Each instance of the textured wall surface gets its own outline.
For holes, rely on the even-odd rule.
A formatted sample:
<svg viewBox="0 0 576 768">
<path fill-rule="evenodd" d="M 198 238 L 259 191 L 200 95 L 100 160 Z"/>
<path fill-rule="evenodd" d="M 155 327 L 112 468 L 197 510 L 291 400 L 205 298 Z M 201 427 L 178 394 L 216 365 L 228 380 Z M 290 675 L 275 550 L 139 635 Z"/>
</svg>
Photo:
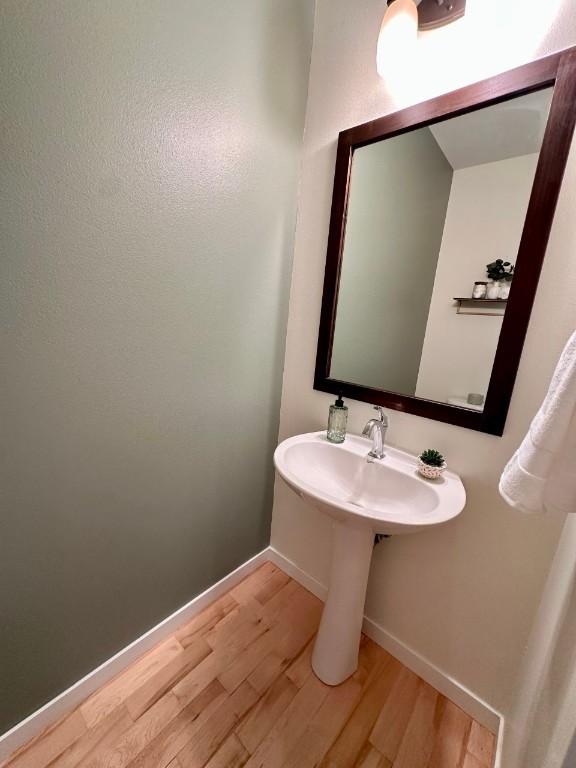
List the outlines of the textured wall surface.
<svg viewBox="0 0 576 768">
<path fill-rule="evenodd" d="M 330 374 L 333 378 L 408 394 L 415 392 L 428 315 L 453 175 L 452 168 L 428 128 L 416 131 L 360 148 L 354 152 L 353 158 L 335 331 Z"/>
<path fill-rule="evenodd" d="M 307 89 L 314 7 L 311 0 L 221 0 L 217 2 L 132 0 L 5 0 L 0 7 L 1 130 L 0 249 L 1 253 L 2 437 L 0 540 L 0 733 L 268 544 L 272 495 L 272 453 L 277 433 L 298 172 Z"/>
<path fill-rule="evenodd" d="M 565 180 L 504 436 L 499 438 L 392 411 L 389 441 L 414 453 L 431 445 L 445 452 L 453 469 L 461 473 L 469 495 L 465 512 L 451 525 L 421 534 L 392 538 L 377 548 L 370 579 L 367 609 L 369 615 L 400 639 L 498 709 L 508 711 L 510 690 L 563 522 L 553 518 L 528 518 L 506 507 L 497 494 L 497 481 L 503 466 L 520 441 L 542 399 L 560 351 L 576 323 L 576 156 L 573 152 Z M 383 10 L 381 0 L 318 0 L 295 252 L 281 416 L 281 437 L 324 427 L 331 396 L 312 390 L 337 135 L 341 130 L 576 43 L 576 12 L 572 0 L 551 0 L 545 4 L 511 0 L 468 0 L 466 18 L 448 27 L 422 35 L 409 66 L 400 66 L 382 82 L 375 73 L 375 45 Z M 326 583 L 330 553 L 330 522 L 306 506 L 282 484 L 277 481 L 272 532 L 273 545 L 318 579 Z M 373 412 L 368 404 L 350 402 L 350 429 L 357 434 Z"/>
<path fill-rule="evenodd" d="M 416 390 L 418 396 L 435 400 L 445 400 L 453 396 L 464 396 L 471 392 L 486 395 L 502 324 L 502 316 L 458 315 L 452 297 L 470 296 L 474 280 L 486 280 L 486 264 L 497 258 L 514 262 L 520 241 L 538 156 L 533 154 L 455 170 L 430 306 Z"/>
</svg>

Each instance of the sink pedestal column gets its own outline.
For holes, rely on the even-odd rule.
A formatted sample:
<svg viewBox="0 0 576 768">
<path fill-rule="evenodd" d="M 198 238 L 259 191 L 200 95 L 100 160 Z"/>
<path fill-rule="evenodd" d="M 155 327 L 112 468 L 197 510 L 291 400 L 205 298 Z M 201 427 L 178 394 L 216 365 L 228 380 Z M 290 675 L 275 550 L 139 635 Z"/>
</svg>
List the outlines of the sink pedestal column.
<svg viewBox="0 0 576 768">
<path fill-rule="evenodd" d="M 329 589 L 312 657 L 312 667 L 316 675 L 327 685 L 339 685 L 356 671 L 358 664 L 358 655 L 368 578 L 374 542 L 374 533 L 370 527 L 354 527 L 337 522 L 333 526 L 332 560 Z"/>
</svg>

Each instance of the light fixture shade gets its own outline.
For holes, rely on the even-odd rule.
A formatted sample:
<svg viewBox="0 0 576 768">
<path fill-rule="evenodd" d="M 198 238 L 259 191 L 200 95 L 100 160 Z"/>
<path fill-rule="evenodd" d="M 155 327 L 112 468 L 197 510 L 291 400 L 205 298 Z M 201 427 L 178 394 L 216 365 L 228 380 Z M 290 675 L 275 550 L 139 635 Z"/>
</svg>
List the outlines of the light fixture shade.
<svg viewBox="0 0 576 768">
<path fill-rule="evenodd" d="M 466 5 L 466 0 L 421 0 L 418 4 L 418 18 L 420 30 L 431 30 L 449 24 L 465 15 Z"/>
<path fill-rule="evenodd" d="M 416 3 L 412 0 L 393 0 L 387 9 L 382 22 L 377 45 L 377 73 L 384 78 L 390 66 L 398 66 L 409 58 L 416 42 L 418 29 L 418 13 Z"/>
</svg>

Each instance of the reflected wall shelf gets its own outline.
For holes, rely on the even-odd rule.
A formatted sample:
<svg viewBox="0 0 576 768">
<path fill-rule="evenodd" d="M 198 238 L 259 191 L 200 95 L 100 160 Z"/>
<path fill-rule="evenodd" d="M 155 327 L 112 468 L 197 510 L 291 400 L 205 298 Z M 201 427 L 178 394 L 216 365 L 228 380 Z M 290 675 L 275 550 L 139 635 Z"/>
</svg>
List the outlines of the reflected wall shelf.
<svg viewBox="0 0 576 768">
<path fill-rule="evenodd" d="M 466 397 L 449 397 L 447 401 L 449 404 L 475 411 L 479 412 L 483 412 L 484 408 L 484 404 L 478 405 L 468 403 Z"/>
<path fill-rule="evenodd" d="M 458 302 L 457 309 L 457 314 L 494 316 L 503 316 L 508 299 L 477 299 L 470 297 L 454 297 L 454 301 Z"/>
</svg>

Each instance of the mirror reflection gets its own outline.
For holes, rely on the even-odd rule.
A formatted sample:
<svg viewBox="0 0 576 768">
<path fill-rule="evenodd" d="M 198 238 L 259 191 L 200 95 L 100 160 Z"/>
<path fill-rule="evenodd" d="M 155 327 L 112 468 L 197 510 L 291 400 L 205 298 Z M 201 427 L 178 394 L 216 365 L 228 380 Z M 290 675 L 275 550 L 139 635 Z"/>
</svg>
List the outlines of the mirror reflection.
<svg viewBox="0 0 576 768">
<path fill-rule="evenodd" d="M 330 372 L 329 378 L 482 411 L 489 383 L 509 292 L 513 288 L 515 263 L 553 91 L 547 89 L 359 148 L 354 151 Z"/>
</svg>

